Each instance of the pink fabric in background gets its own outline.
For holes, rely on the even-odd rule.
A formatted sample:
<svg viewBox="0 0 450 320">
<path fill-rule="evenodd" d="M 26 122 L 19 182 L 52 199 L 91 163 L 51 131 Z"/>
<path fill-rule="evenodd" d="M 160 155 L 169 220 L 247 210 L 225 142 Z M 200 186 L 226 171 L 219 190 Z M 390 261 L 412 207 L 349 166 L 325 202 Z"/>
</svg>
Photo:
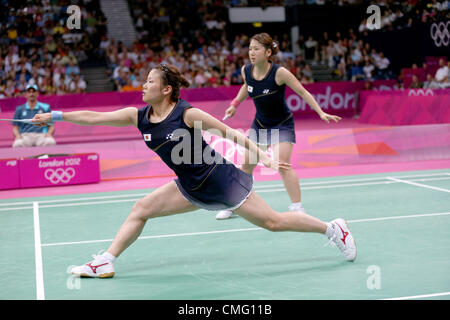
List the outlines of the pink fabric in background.
<svg viewBox="0 0 450 320">
<path fill-rule="evenodd" d="M 19 161 L 16 159 L 0 159 L 0 190 L 12 189 L 16 189 L 20 187 Z"/>
<path fill-rule="evenodd" d="M 406 90 L 386 92 L 361 91 L 361 107 L 362 111 L 359 121 L 361 123 L 384 125 L 408 125 L 425 124 L 450 123 L 450 89 L 439 89 L 435 90 L 429 89 L 406 89 Z"/>
<path fill-rule="evenodd" d="M 47 95 L 39 97 L 39 101 L 50 104 L 51 108 L 55 110 L 76 109 L 82 109 L 108 106 L 120 108 L 128 106 L 143 105 L 141 91 L 133 92 L 111 92 L 59 95 Z M 322 82 L 305 85 L 305 88 L 312 94 L 317 96 L 319 103 L 323 103 L 323 108 L 327 109 L 330 108 L 337 110 L 352 108 L 351 102 L 353 101 L 351 97 L 345 97 L 345 95 L 350 95 L 364 88 L 364 81 L 352 82 L 348 81 L 340 82 Z M 240 86 L 230 86 L 226 87 L 206 88 L 181 89 L 180 93 L 180 97 L 190 102 L 222 100 L 230 102 L 238 93 Z M 17 106 L 26 103 L 25 97 L 15 97 L 17 98 L 0 99 L 0 114 L 5 113 L 13 112 Z M 390 90 L 396 88 L 396 82 L 393 80 L 378 80 L 372 82 L 373 88 L 383 90 Z M 303 107 L 298 107 L 293 100 L 291 104 L 292 112 L 300 114 L 305 111 Z M 287 88 L 286 93 L 286 99 L 292 99 L 290 96 L 295 93 L 291 89 Z"/>
<path fill-rule="evenodd" d="M 38 100 L 49 104 L 53 110 L 71 111 L 75 110 L 114 111 L 128 106 L 141 107 L 145 106 L 140 92 L 110 92 L 106 93 L 96 93 L 55 96 L 41 96 Z M 325 82 L 311 84 L 305 86 L 316 99 L 324 111 L 344 117 L 352 117 L 357 99 L 355 93 L 364 88 L 364 82 L 358 82 Z M 123 128 L 100 126 L 80 126 L 63 122 L 56 125 L 55 138 L 58 144 L 94 141 L 102 141 L 123 140 L 139 138 L 139 135 L 135 129 L 130 127 Z M 187 89 L 181 90 L 181 97 L 187 100 L 194 106 L 202 109 L 221 120 L 230 102 L 236 95 L 241 86 L 232 86 L 230 87 Z M 245 129 L 249 128 L 255 113 L 255 108 L 252 99 L 246 99 L 240 106 L 235 117 L 226 122 L 231 126 Z M 296 93 L 287 87 L 286 94 L 286 100 L 295 118 L 303 118 L 317 115 Z M 25 98 L 0 99 L 0 118 L 12 118 L 17 105 L 25 103 Z M 7 123 L 0 123 L 0 147 L 9 147 L 13 144 L 12 126 Z M 389 90 L 395 87 L 395 81 L 389 80 L 373 81 L 374 88 L 381 90 Z"/>
</svg>

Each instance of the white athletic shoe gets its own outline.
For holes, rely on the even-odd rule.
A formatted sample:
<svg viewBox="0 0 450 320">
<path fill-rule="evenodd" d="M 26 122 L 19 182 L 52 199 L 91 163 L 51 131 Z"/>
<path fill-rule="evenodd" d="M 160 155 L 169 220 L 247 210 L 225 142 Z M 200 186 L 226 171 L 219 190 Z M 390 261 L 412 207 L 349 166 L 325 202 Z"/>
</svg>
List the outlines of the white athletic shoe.
<svg viewBox="0 0 450 320">
<path fill-rule="evenodd" d="M 300 205 L 296 204 L 291 204 L 290 206 L 289 204 L 288 211 L 298 211 L 304 213 L 305 213 L 305 209 L 303 208 L 301 204 Z"/>
<path fill-rule="evenodd" d="M 218 220 L 229 219 L 233 214 L 234 216 L 234 212 L 230 210 L 224 210 L 220 211 L 216 216 L 216 219 Z"/>
<path fill-rule="evenodd" d="M 113 262 L 107 260 L 104 256 L 100 255 L 91 255 L 95 259 L 88 263 L 81 266 L 77 266 L 71 269 L 71 273 L 78 276 L 83 277 L 88 277 L 92 278 L 96 277 L 101 278 L 110 278 L 115 275 Z"/>
<path fill-rule="evenodd" d="M 332 246 L 337 246 L 341 251 L 344 255 L 347 261 L 355 261 L 357 254 L 357 250 L 355 241 L 344 219 L 340 218 L 330 221 L 331 227 L 335 232 L 329 237 L 329 241 L 326 245 L 330 244 Z"/>
</svg>

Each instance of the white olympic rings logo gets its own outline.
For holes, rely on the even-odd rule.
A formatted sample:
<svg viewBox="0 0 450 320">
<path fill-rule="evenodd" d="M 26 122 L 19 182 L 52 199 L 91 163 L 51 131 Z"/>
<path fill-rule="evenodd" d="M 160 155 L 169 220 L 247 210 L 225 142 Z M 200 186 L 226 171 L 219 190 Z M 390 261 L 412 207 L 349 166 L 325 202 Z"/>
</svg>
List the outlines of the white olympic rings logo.
<svg viewBox="0 0 450 320">
<path fill-rule="evenodd" d="M 445 23 L 446 22 L 433 23 L 430 28 L 430 33 L 431 37 L 434 41 L 434 44 L 438 47 L 444 46 L 448 46 L 450 42 L 450 34 L 448 28 L 448 26 L 450 22 L 450 20 Z"/>
<path fill-rule="evenodd" d="M 231 162 L 236 162 L 244 161 L 245 148 L 225 138 L 215 136 L 214 139 L 210 139 L 209 145 L 216 151 L 220 153 L 224 158 Z M 273 153 L 273 149 L 271 145 L 266 151 L 266 153 L 272 160 L 274 156 Z M 264 166 L 258 162 L 257 166 Z M 237 155 L 239 159 L 233 159 Z M 248 130 L 246 135 L 248 135 Z"/>
<path fill-rule="evenodd" d="M 68 183 L 75 175 L 75 169 L 71 167 L 65 169 L 61 168 L 58 168 L 54 170 L 52 169 L 47 169 L 44 173 L 45 178 L 54 184 L 61 183 Z"/>
<path fill-rule="evenodd" d="M 221 153 L 225 159 L 226 158 L 229 161 L 233 161 L 234 156 L 237 154 L 241 156 L 245 156 L 244 155 L 245 148 L 227 139 L 219 137 L 214 137 L 213 141 L 211 141 L 210 146 L 217 152 Z"/>
<path fill-rule="evenodd" d="M 433 90 L 429 89 L 410 89 L 408 93 L 408 96 L 434 96 L 434 94 Z"/>
</svg>

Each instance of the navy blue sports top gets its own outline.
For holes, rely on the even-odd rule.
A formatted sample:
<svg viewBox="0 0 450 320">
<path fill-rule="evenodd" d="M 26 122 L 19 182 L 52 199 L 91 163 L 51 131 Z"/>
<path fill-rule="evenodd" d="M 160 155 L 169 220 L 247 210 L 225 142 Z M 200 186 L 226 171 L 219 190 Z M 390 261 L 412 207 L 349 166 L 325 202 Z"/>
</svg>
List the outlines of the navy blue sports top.
<svg viewBox="0 0 450 320">
<path fill-rule="evenodd" d="M 138 124 L 137 126 L 141 133 L 147 146 L 159 155 L 162 160 L 173 170 L 178 177 L 181 184 L 186 190 L 194 190 L 204 182 L 208 176 L 216 167 L 218 163 L 230 163 L 205 142 L 201 134 L 201 129 L 188 127 L 183 120 L 183 114 L 185 110 L 193 107 L 183 99 L 179 99 L 171 113 L 162 121 L 158 123 L 153 123 L 149 121 L 149 113 L 152 107 L 149 105 L 138 110 Z M 190 154 L 183 154 L 187 151 Z"/>
<path fill-rule="evenodd" d="M 292 116 L 292 114 L 287 105 L 285 99 L 285 89 L 286 85 L 282 85 L 280 86 L 276 84 L 275 77 L 277 71 L 280 66 L 270 61 L 271 65 L 270 69 L 264 79 L 260 80 L 255 80 L 252 75 L 253 65 L 248 63 L 244 68 L 245 79 L 247 86 L 248 95 L 252 98 L 256 107 L 256 113 L 255 117 L 257 121 L 259 121 L 262 127 L 268 127 L 275 126 L 279 124 Z"/>
</svg>

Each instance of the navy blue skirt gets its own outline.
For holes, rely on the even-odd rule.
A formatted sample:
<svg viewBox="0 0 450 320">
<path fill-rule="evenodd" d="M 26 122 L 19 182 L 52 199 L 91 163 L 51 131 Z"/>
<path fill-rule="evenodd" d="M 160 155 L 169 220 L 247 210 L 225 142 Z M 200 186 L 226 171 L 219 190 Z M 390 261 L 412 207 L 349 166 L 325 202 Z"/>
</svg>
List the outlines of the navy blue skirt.
<svg viewBox="0 0 450 320">
<path fill-rule="evenodd" d="M 296 143 L 295 131 L 294 122 L 294 118 L 291 114 L 291 116 L 285 120 L 274 126 L 266 126 L 263 124 L 256 118 L 254 120 L 251 127 L 248 138 L 252 141 L 260 145 L 270 145 L 279 143 L 284 142 L 288 142 L 294 144 Z"/>
<path fill-rule="evenodd" d="M 223 210 L 232 210 L 236 209 L 242 205 L 251 193 L 253 185 L 253 179 L 252 175 L 246 173 L 227 161 L 226 163 L 217 164 L 210 172 L 206 178 L 199 185 L 194 188 L 190 189 L 178 179 L 175 180 L 176 185 L 184 197 L 193 204 L 201 208 L 212 211 Z"/>
</svg>

